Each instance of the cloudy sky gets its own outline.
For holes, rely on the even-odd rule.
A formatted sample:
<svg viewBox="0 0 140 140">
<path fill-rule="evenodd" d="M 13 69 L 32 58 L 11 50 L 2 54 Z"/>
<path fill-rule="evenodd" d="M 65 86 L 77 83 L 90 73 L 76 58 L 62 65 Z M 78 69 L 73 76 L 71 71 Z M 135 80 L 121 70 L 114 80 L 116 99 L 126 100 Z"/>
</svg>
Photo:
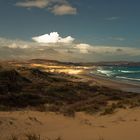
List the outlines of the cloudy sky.
<svg viewBox="0 0 140 140">
<path fill-rule="evenodd" d="M 140 61 L 140 33 L 139 29 L 140 23 L 140 0 L 0 0 L 0 59 L 26 59 L 37 58 L 54 59 L 64 61 L 74 61 L 78 62 L 95 61 L 116 61 L 121 60 L 136 61 Z"/>
</svg>

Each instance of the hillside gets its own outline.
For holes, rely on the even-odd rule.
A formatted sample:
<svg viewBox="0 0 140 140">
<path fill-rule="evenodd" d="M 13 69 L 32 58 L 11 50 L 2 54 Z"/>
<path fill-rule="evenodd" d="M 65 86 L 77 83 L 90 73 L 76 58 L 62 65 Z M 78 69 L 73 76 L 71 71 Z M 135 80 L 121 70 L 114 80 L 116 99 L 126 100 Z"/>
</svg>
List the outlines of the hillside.
<svg viewBox="0 0 140 140">
<path fill-rule="evenodd" d="M 43 111 L 50 111 L 64 113 L 62 114 L 73 116 L 75 112 L 83 111 L 90 113 L 95 113 L 99 112 L 102 114 L 113 113 L 115 109 L 119 108 L 134 107 L 140 105 L 140 94 L 130 93 L 124 92 L 105 87 L 99 85 L 99 86 L 93 83 L 92 85 L 88 82 L 83 82 L 77 77 L 62 73 L 51 72 L 47 72 L 37 67 L 33 67 L 30 65 L 34 62 L 18 63 L 8 61 L 6 65 L 1 64 L 0 73 L 0 110 L 15 110 L 24 109 L 28 108 Z M 56 63 L 52 61 L 53 65 Z M 45 63 L 46 67 L 47 65 L 46 61 Z M 112 102 L 112 104 L 109 103 Z"/>
</svg>

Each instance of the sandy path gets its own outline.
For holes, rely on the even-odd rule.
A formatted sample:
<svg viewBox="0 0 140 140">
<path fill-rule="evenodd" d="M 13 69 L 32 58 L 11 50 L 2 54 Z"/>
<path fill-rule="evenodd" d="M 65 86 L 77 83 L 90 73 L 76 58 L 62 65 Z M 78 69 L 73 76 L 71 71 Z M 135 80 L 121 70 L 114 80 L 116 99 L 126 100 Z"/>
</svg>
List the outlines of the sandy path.
<svg viewBox="0 0 140 140">
<path fill-rule="evenodd" d="M 121 110 L 112 115 L 102 116 L 95 115 L 93 116 L 82 113 L 77 113 L 75 118 L 71 118 L 65 117 L 62 115 L 57 115 L 53 113 L 44 113 L 32 111 L 9 112 L 0 112 L 0 140 L 7 140 L 8 136 L 12 134 L 20 136 L 26 135 L 24 134 L 28 133 L 32 133 L 39 134 L 45 138 L 49 137 L 50 138 L 55 138 L 59 136 L 61 136 L 63 140 L 99 140 L 99 136 L 104 138 L 104 140 L 140 140 L 140 109 L 138 108 L 136 109 L 130 110 Z"/>
</svg>

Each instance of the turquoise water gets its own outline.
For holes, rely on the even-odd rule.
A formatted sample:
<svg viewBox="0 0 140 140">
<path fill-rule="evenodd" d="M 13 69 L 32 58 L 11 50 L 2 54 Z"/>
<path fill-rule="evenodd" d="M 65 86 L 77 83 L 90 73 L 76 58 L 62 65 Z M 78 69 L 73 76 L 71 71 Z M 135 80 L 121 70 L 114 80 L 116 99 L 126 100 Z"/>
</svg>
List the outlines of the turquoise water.
<svg viewBox="0 0 140 140">
<path fill-rule="evenodd" d="M 113 78 L 122 79 L 134 81 L 136 81 L 140 82 L 140 66 L 128 66 L 130 67 L 122 66 L 101 66 L 103 67 L 98 67 L 97 69 L 97 73 L 101 75 L 102 75 Z"/>
</svg>

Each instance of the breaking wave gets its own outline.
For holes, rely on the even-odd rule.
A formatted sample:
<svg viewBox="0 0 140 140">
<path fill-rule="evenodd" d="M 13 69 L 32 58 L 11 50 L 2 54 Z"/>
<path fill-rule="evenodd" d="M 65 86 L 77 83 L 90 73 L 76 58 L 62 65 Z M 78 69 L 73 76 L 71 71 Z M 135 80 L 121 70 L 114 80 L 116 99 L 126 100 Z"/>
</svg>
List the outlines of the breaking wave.
<svg viewBox="0 0 140 140">
<path fill-rule="evenodd" d="M 133 67 L 129 66 L 129 67 L 113 66 L 109 67 L 111 66 L 105 66 L 103 67 L 98 67 L 97 72 L 99 75 L 103 75 L 108 77 L 112 77 L 121 79 L 132 80 L 140 81 L 140 66 Z"/>
</svg>

